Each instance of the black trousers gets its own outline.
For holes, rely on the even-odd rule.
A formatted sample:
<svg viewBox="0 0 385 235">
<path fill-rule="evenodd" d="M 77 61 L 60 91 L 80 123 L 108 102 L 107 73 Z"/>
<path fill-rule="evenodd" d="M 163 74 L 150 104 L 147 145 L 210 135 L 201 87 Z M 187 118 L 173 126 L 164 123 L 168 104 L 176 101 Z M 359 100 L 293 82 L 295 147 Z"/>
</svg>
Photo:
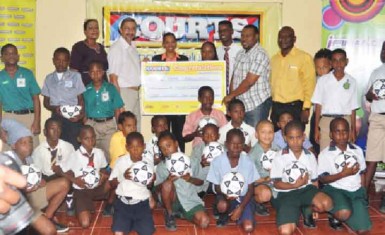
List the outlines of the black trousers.
<svg viewBox="0 0 385 235">
<path fill-rule="evenodd" d="M 277 125 L 279 118 L 281 114 L 287 112 L 291 114 L 293 116 L 294 120 L 301 120 L 301 114 L 303 106 L 303 102 L 299 100 L 287 103 L 282 103 L 273 101 L 272 104 L 272 109 L 270 118 L 274 125 L 274 131 L 278 131 L 280 129 Z"/>
<path fill-rule="evenodd" d="M 175 136 L 178 142 L 180 150 L 184 153 L 185 151 L 185 142 L 183 139 L 182 132 L 186 117 L 185 115 L 166 115 L 168 121 L 168 125 L 171 131 Z"/>
</svg>

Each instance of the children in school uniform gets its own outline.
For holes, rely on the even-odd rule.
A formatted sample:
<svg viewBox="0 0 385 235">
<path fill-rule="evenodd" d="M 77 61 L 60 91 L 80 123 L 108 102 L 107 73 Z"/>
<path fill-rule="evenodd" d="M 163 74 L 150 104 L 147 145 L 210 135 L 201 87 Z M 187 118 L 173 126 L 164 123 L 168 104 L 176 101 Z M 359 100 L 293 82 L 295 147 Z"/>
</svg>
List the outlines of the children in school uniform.
<svg viewBox="0 0 385 235">
<path fill-rule="evenodd" d="M 227 132 L 226 137 L 226 147 L 227 151 L 220 156 L 215 158 L 211 163 L 207 177 L 207 181 L 211 182 L 214 186 L 216 194 L 216 207 L 219 213 L 219 217 L 216 223 L 219 228 L 227 224 L 230 214 L 230 219 L 238 223 L 246 233 L 251 233 L 255 227 L 255 221 L 252 207 L 252 203 L 254 191 L 254 182 L 260 178 L 255 168 L 255 166 L 248 155 L 243 152 L 243 147 L 245 139 L 242 131 L 234 128 Z M 245 179 L 245 185 L 238 199 L 228 197 L 225 193 L 221 191 L 220 185 L 223 178 L 228 172 L 239 172 Z"/>
<path fill-rule="evenodd" d="M 107 161 L 110 162 L 109 149 L 111 138 L 116 130 L 116 120 L 120 114 L 120 110 L 124 105 L 123 101 L 115 86 L 103 80 L 105 71 L 103 69 L 103 63 L 96 61 L 89 64 L 89 74 L 92 81 L 86 88 L 86 90 L 83 94 L 86 114 L 86 124 L 91 126 L 94 128 L 96 135 L 96 146 L 104 151 Z"/>
<path fill-rule="evenodd" d="M 323 191 L 333 199 L 334 206 L 330 213 L 340 221 L 345 221 L 350 228 L 359 234 L 366 234 L 370 230 L 372 225 L 370 219 L 366 198 L 366 191 L 364 187 L 366 166 L 362 149 L 355 145 L 349 142 L 349 124 L 343 117 L 332 120 L 330 124 L 330 132 L 332 143 L 319 154 L 318 161 L 318 173 L 320 182 L 324 184 Z M 355 156 L 357 161 L 355 164 L 342 166 L 342 170 L 336 169 L 336 158 L 342 155 Z M 334 228 L 332 218 L 329 218 L 331 227 Z"/>
<path fill-rule="evenodd" d="M 225 143 L 226 137 L 226 133 L 230 130 L 234 128 L 238 128 L 239 129 L 243 132 L 245 137 L 244 150 L 245 152 L 249 152 L 250 150 L 254 145 L 257 141 L 255 138 L 255 128 L 249 125 L 244 122 L 245 114 L 245 107 L 242 101 L 238 99 L 234 99 L 229 102 L 228 107 L 228 113 L 231 118 L 231 119 L 226 125 L 222 126 L 219 130 L 219 134 L 220 136 L 218 142 L 224 145 Z"/>
<path fill-rule="evenodd" d="M 119 158 L 116 165 L 112 171 L 109 179 L 112 185 L 116 185 L 116 194 L 117 198 L 114 202 L 114 213 L 113 217 L 112 230 L 116 235 L 121 234 L 126 234 L 131 231 L 135 231 L 140 235 L 149 235 L 154 233 L 155 229 L 150 204 L 151 193 L 146 185 L 140 185 L 132 181 L 132 176 L 130 170 L 134 163 L 144 160 L 146 160 L 144 154 L 145 145 L 143 136 L 137 132 L 132 132 L 126 137 L 127 143 L 126 148 L 129 153 Z"/>
<path fill-rule="evenodd" d="M 186 143 L 192 141 L 192 147 L 194 147 L 202 142 L 202 132 L 199 128 L 199 122 L 202 118 L 209 117 L 215 120 L 218 126 L 220 127 L 224 126 L 227 122 L 226 118 L 223 112 L 214 108 L 213 107 L 214 100 L 215 96 L 214 91 L 210 86 L 201 86 L 198 91 L 198 100 L 202 106 L 199 109 L 189 114 L 186 118 L 183 128 L 182 134 Z"/>
<path fill-rule="evenodd" d="M 336 49 L 332 51 L 332 63 L 333 71 L 325 75 L 318 79 L 315 90 L 312 97 L 312 101 L 315 105 L 315 133 L 314 131 L 315 140 L 319 142 L 321 151 L 330 144 L 329 127 L 331 120 L 337 117 L 343 117 L 350 123 L 350 140 L 354 143 L 356 136 L 356 132 L 355 128 L 356 122 L 356 110 L 360 107 L 358 102 L 357 85 L 355 79 L 344 71 L 348 63 L 348 59 L 346 53 L 343 49 Z"/>
<path fill-rule="evenodd" d="M 330 211 L 333 207 L 333 203 L 330 197 L 318 190 L 318 185 L 317 162 L 314 155 L 309 151 L 303 148 L 304 134 L 304 125 L 300 122 L 295 120 L 288 123 L 285 128 L 284 134 L 288 147 L 282 150 L 274 157 L 270 173 L 270 177 L 274 183 L 272 204 L 276 211 L 276 223 L 278 228 L 279 234 L 293 234 L 296 229 L 300 215 L 308 210 L 319 213 Z M 293 182 L 286 181 L 283 174 L 286 174 L 285 169 L 296 162 L 300 162 L 296 166 L 300 164 L 306 168 L 307 172 L 302 174 Z"/>
</svg>

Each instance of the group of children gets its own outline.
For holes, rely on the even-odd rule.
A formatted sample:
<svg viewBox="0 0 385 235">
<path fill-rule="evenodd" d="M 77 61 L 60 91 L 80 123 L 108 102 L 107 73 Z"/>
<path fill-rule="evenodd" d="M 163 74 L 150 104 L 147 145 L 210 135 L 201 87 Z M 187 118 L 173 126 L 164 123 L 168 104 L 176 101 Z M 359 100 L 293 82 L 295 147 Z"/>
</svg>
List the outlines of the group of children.
<svg viewBox="0 0 385 235">
<path fill-rule="evenodd" d="M 214 92 L 211 87 L 203 86 L 197 91 L 201 108 L 187 116 L 183 133 L 185 141 L 194 141 L 190 159 L 192 171 L 180 177 L 171 175 L 166 166 L 167 159 L 180 150 L 175 136 L 168 131 L 167 117 L 158 115 L 151 119 L 152 137 L 145 143 L 143 135 L 137 131 L 137 123 L 135 115 L 128 111 L 122 111 L 123 103 L 115 87 L 102 79 L 105 71 L 99 62 L 92 62 L 88 71 L 93 82 L 84 88 L 79 74 L 68 69 L 70 54 L 65 48 L 59 48 L 54 53 L 55 72 L 47 76 L 42 91 L 45 107 L 52 112 L 52 117 L 46 120 L 43 131 L 46 138 L 37 148 L 33 149 L 32 134 L 26 127 L 11 119 L 2 119 L 2 139 L 13 149 L 8 153 L 22 164 L 35 164 L 45 176 L 39 185 L 26 191 L 30 202 L 36 213 L 32 224 L 36 230 L 43 234 L 67 231 L 68 227 L 60 224 L 54 216 L 55 212 L 66 197 L 74 201 L 74 208 L 80 224 L 84 228 L 90 227 L 94 200 L 108 200 L 104 209 L 104 215 L 113 214 L 112 230 L 116 234 L 126 234 L 132 230 L 140 234 L 153 234 L 155 230 L 151 209 L 159 203 L 164 207 L 165 226 L 169 230 L 176 230 L 176 218 L 185 218 L 203 229 L 209 225 L 209 218 L 202 198 L 208 193 L 216 194 L 214 209 L 218 227 L 225 226 L 229 220 L 237 222 L 245 232 L 252 232 L 255 227 L 255 215 L 269 215 L 264 203 L 270 201 L 275 209 L 279 234 L 293 234 L 302 213 L 306 225 L 313 226 L 311 221 L 315 213 L 327 212 L 335 229 L 338 222 L 343 221 L 360 234 L 366 234 L 371 227 L 367 206 L 367 195 L 364 187 L 366 166 L 362 150 L 353 144 L 355 136 L 355 111 L 358 106 L 355 97 L 357 92 L 354 79 L 345 75 L 344 69 L 347 64 L 346 52 L 339 49 L 332 52 L 322 66 L 316 64 L 318 75 L 322 75 L 317 68 L 329 66 L 329 70 L 324 70 L 326 75 L 319 79 L 313 98 L 315 105 L 315 122 L 317 127 L 314 131 L 317 143 L 321 139 L 321 153 L 316 160 L 314 149 L 304 134 L 304 126 L 289 113 L 282 113 L 277 124 L 281 129 L 274 134 L 274 124 L 264 119 L 253 128 L 244 122 L 245 107 L 241 100 L 233 99 L 228 105 L 229 123 L 222 112 L 213 108 Z M 224 175 L 230 172 L 237 172 L 244 176 L 246 185 L 237 199 L 227 196 L 219 186 Z M 148 186 L 133 184 L 130 169 L 133 164 L 144 160 L 155 167 L 155 176 Z M 293 162 L 300 162 L 308 171 L 291 184 L 283 180 L 283 170 Z M 97 187 L 90 189 L 85 186 L 81 169 L 88 166 L 94 167 L 101 174 Z M 203 155 L 204 146 L 216 141 L 225 146 L 225 152 L 209 163 Z M 353 152 L 358 162 L 352 166 L 347 165 L 339 172 L 333 164 L 336 157 L 347 152 Z M 69 119 L 63 117 L 59 108 L 64 105 L 78 105 L 82 107 L 79 115 Z M 263 168 L 261 161 L 266 154 L 274 155 L 270 169 Z M 215 119 L 218 125 L 208 124 L 201 129 L 198 124 L 200 119 L 209 117 Z M 333 89 L 339 94 L 340 105 L 336 105 L 334 96 L 330 94 Z M 8 45 L 4 51 L 17 49 Z M 45 214 L 40 213 L 45 208 Z"/>
</svg>

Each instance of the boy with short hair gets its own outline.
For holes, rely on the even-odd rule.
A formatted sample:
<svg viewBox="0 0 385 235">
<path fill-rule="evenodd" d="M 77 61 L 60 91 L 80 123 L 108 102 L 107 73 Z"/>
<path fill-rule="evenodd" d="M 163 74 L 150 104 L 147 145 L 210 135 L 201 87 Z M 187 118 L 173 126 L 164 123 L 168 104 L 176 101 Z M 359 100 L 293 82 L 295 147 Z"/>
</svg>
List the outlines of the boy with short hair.
<svg viewBox="0 0 385 235">
<path fill-rule="evenodd" d="M 199 121 L 203 118 L 209 117 L 214 119 L 219 127 L 224 126 L 227 122 L 226 118 L 223 112 L 212 107 L 213 105 L 215 96 L 214 91 L 210 86 L 201 86 L 198 91 L 198 100 L 201 105 L 200 109 L 193 112 L 188 115 L 184 124 L 182 134 L 186 143 L 192 141 L 192 147 L 194 147 L 201 143 L 202 143 L 202 133 L 199 127 Z"/>
<path fill-rule="evenodd" d="M 123 101 L 115 86 L 103 80 L 104 76 L 103 64 L 98 61 L 90 62 L 89 69 L 89 74 L 92 81 L 86 88 L 86 90 L 83 94 L 86 117 L 87 121 L 85 123 L 93 127 L 96 134 L 96 146 L 104 151 L 107 161 L 110 162 L 109 151 L 109 147 L 112 136 L 116 130 L 116 120 L 120 114 L 120 110 L 124 105 Z"/>
<path fill-rule="evenodd" d="M 253 162 L 260 177 L 254 184 L 254 198 L 256 202 L 263 202 L 261 203 L 256 203 L 255 208 L 255 213 L 260 216 L 268 216 L 269 212 L 263 203 L 270 201 L 272 194 L 273 186 L 272 182 L 270 178 L 270 170 L 263 167 L 262 163 L 263 157 L 271 156 L 272 160 L 280 149 L 273 141 L 274 137 L 274 126 L 269 120 L 263 120 L 257 124 L 256 129 L 255 136 L 259 141 L 254 145 L 249 153 L 250 158 Z"/>
<path fill-rule="evenodd" d="M 227 132 L 226 137 L 226 143 L 225 141 L 227 151 L 220 156 L 215 158 L 212 162 L 207 177 L 207 181 L 211 182 L 214 186 L 216 194 L 216 207 L 219 213 L 219 217 L 217 221 L 217 226 L 221 227 L 227 224 L 229 214 L 231 219 L 242 225 L 242 229 L 247 233 L 251 233 L 254 229 L 255 224 L 254 215 L 252 208 L 251 199 L 252 201 L 254 190 L 254 182 L 260 178 L 253 163 L 248 155 L 243 153 L 243 147 L 245 139 L 243 132 L 239 129 L 233 128 Z M 220 185 L 223 178 L 227 173 L 235 171 L 239 173 L 245 178 L 245 185 L 240 195 L 239 200 L 234 198 L 229 198 L 225 193 L 221 191 Z"/>
<path fill-rule="evenodd" d="M 134 163 L 147 159 L 143 159 L 145 145 L 143 136 L 138 132 L 131 132 L 126 139 L 127 144 L 126 146 L 128 153 L 117 160 L 115 168 L 112 171 L 109 179 L 112 185 L 116 185 L 116 192 L 117 198 L 114 203 L 114 213 L 113 217 L 112 230 L 116 235 L 121 234 L 126 234 L 131 231 L 135 231 L 139 234 L 147 234 L 145 235 L 153 234 L 155 230 L 154 223 L 151 211 L 150 204 L 151 193 L 146 186 L 135 183 L 131 180 L 130 169 Z"/>
<path fill-rule="evenodd" d="M 324 193 L 320 192 L 317 188 L 317 162 L 314 155 L 309 151 L 303 148 L 303 142 L 305 137 L 304 130 L 304 125 L 300 121 L 294 120 L 286 125 L 284 133 L 288 146 L 279 152 L 274 158 L 270 173 L 270 177 L 273 181 L 274 185 L 273 192 L 274 197 L 272 201 L 272 205 L 276 210 L 276 221 L 278 228 L 280 234 L 293 234 L 296 229 L 301 212 L 312 209 L 316 212 L 321 212 L 330 211 L 333 206 L 332 200 Z M 306 168 L 307 172 L 301 175 L 291 183 L 283 181 L 284 170 L 297 161 Z"/>
<path fill-rule="evenodd" d="M 109 163 L 111 168 L 114 168 L 116 162 L 119 157 L 124 155 L 128 152 L 127 151 L 125 147 L 126 143 L 126 137 L 129 133 L 138 131 L 137 130 L 137 126 L 136 117 L 132 112 L 128 111 L 123 111 L 125 112 L 120 113 L 118 119 L 118 131 L 113 134 L 111 138 L 109 150 L 110 156 L 110 163 Z"/>
<path fill-rule="evenodd" d="M 41 131 L 40 123 L 41 121 L 41 112 L 39 96 L 41 91 L 38 85 L 34 75 L 31 70 L 18 65 L 19 59 L 18 48 L 12 44 L 7 44 L 1 47 L 1 60 L 4 64 L 4 69 L 0 71 L 0 120 L 3 118 L 14 119 L 30 129 L 33 135 L 33 147 L 38 146 L 39 142 L 38 136 Z M 10 146 L 3 145 L 3 150 L 11 150 Z"/>
<path fill-rule="evenodd" d="M 333 199 L 334 207 L 330 212 L 340 221 L 345 221 L 353 230 L 359 234 L 365 234 L 371 229 L 371 223 L 366 200 L 366 192 L 363 186 L 365 182 L 365 174 L 366 166 L 363 151 L 356 145 L 349 143 L 349 124 L 343 117 L 332 119 L 330 126 L 330 135 L 332 142 L 329 147 L 324 149 L 320 154 L 318 158 L 318 174 L 320 182 L 324 184 L 323 192 L 327 194 Z M 355 156 L 357 161 L 354 165 L 345 164 L 341 171 L 337 170 L 335 163 L 337 157 L 341 154 Z M 331 217 L 328 221 L 332 221 Z"/>
<path fill-rule="evenodd" d="M 75 149 L 78 149 L 80 145 L 77 140 L 84 116 L 84 107 L 82 94 L 85 90 L 80 73 L 69 69 L 68 68 L 70 60 L 70 53 L 68 49 L 62 47 L 55 49 L 53 56 L 53 63 L 55 67 L 55 71 L 47 75 L 44 81 L 43 87 L 41 92 L 44 97 L 43 103 L 45 108 L 51 112 L 52 116 L 59 120 L 62 124 L 62 128 L 61 139 L 70 143 L 74 146 Z M 63 117 L 60 108 L 65 105 L 80 106 L 81 108 L 80 114 L 69 119 Z"/>
<path fill-rule="evenodd" d="M 218 142 L 222 144 L 225 144 L 226 136 L 227 132 L 232 129 L 235 128 L 239 129 L 244 133 L 245 139 L 244 147 L 244 151 L 249 152 L 250 150 L 254 145 L 257 141 L 255 138 L 255 128 L 249 125 L 244 122 L 245 114 L 245 107 L 242 101 L 238 99 L 234 99 L 229 102 L 228 107 L 228 113 L 231 118 L 231 119 L 226 125 L 222 126 L 219 130 L 219 134 L 220 136 Z"/>
<path fill-rule="evenodd" d="M 344 117 L 350 124 L 350 139 L 352 143 L 355 141 L 356 135 L 355 125 L 356 121 L 356 109 L 360 108 L 358 101 L 357 86 L 354 78 L 345 72 L 345 68 L 348 64 L 348 60 L 346 53 L 343 49 L 336 49 L 332 51 L 332 63 L 333 71 L 319 78 L 311 101 L 316 105 L 315 116 L 315 140 L 319 142 L 321 151 L 330 144 L 329 127 L 331 120 L 337 117 Z"/>
<path fill-rule="evenodd" d="M 158 138 L 161 132 L 169 130 L 167 117 L 163 115 L 156 115 L 152 117 L 151 122 L 151 128 L 153 135 L 151 139 L 147 142 L 146 147 L 146 154 L 148 154 L 151 158 L 151 163 L 156 166 L 161 160 L 161 152 L 158 145 Z"/>
<path fill-rule="evenodd" d="M 287 147 L 287 144 L 285 140 L 283 135 L 284 131 L 286 125 L 294 119 L 292 114 L 288 112 L 284 112 L 279 116 L 279 120 L 277 124 L 277 126 L 281 129 L 274 133 L 274 141 L 273 139 L 274 144 L 278 146 L 281 149 L 283 149 Z M 314 150 L 312 145 L 306 135 L 303 144 L 303 148 L 304 148 L 314 153 Z"/>
<path fill-rule="evenodd" d="M 82 228 L 88 228 L 91 224 L 91 211 L 94 211 L 93 199 L 94 200 L 106 199 L 110 190 L 110 186 L 108 182 L 108 175 L 106 171 L 107 163 L 104 153 L 101 149 L 95 148 L 96 136 L 94 129 L 88 125 L 84 125 L 80 131 L 78 139 L 81 144 L 80 148 L 70 156 L 67 161 L 62 164 L 62 169 L 73 184 L 72 185 L 74 189 L 75 210 L 80 224 Z M 86 167 L 91 166 L 95 168 L 98 173 L 100 173 L 100 179 L 98 184 L 95 188 L 91 189 L 86 188 L 86 186 L 81 169 Z"/>
<path fill-rule="evenodd" d="M 58 223 L 54 217 L 56 211 L 65 198 L 70 186 L 68 181 L 63 177 L 46 182 L 43 178 L 40 184 L 30 189 L 25 189 L 28 201 L 35 212 L 32 219 L 32 226 L 41 234 L 53 234 L 66 232 L 69 230 L 68 226 Z M 4 152 L 14 159 L 20 165 L 29 165 L 34 162 L 30 156 L 32 154 L 33 146 L 32 133 L 27 128 L 17 121 L 10 119 L 3 119 L 1 123 L 1 128 L 2 136 L 6 138 L 6 142 L 12 147 L 12 151 Z M 46 213 L 41 212 L 44 208 Z"/>
<path fill-rule="evenodd" d="M 157 165 L 156 174 L 155 189 L 165 208 L 165 225 L 167 230 L 171 231 L 175 231 L 176 229 L 175 215 L 179 212 L 186 219 L 192 222 L 201 228 L 206 228 L 209 224 L 209 218 L 206 212 L 205 213 L 204 202 L 198 197 L 196 186 L 203 185 L 203 180 L 198 174 L 198 168 L 192 163 L 191 167 L 192 169 L 192 174 L 188 173 L 180 177 L 171 175 L 166 166 L 166 158 L 168 158 L 174 153 L 178 152 L 178 142 L 175 136 L 168 131 L 165 131 L 160 134 L 158 141 L 159 148 L 162 152 L 162 161 Z"/>
</svg>

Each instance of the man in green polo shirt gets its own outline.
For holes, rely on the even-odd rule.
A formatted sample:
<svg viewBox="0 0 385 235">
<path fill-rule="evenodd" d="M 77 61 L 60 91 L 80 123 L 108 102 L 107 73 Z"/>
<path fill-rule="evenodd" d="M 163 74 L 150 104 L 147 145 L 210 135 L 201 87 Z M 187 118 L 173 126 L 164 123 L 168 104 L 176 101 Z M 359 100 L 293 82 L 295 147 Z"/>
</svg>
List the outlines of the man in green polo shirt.
<svg viewBox="0 0 385 235">
<path fill-rule="evenodd" d="M 39 97 L 40 91 L 41 91 L 31 70 L 18 65 L 19 59 L 18 48 L 12 44 L 7 44 L 1 47 L 1 60 L 4 64 L 4 69 L 0 71 L 0 108 L 4 113 L 0 112 L 0 118 L 6 118 L 15 119 L 30 129 L 34 136 L 33 141 L 33 146 L 36 147 L 39 143 L 38 136 L 41 130 L 40 123 L 41 113 Z M 10 146 L 4 146 L 2 150 L 8 150 Z"/>
</svg>

